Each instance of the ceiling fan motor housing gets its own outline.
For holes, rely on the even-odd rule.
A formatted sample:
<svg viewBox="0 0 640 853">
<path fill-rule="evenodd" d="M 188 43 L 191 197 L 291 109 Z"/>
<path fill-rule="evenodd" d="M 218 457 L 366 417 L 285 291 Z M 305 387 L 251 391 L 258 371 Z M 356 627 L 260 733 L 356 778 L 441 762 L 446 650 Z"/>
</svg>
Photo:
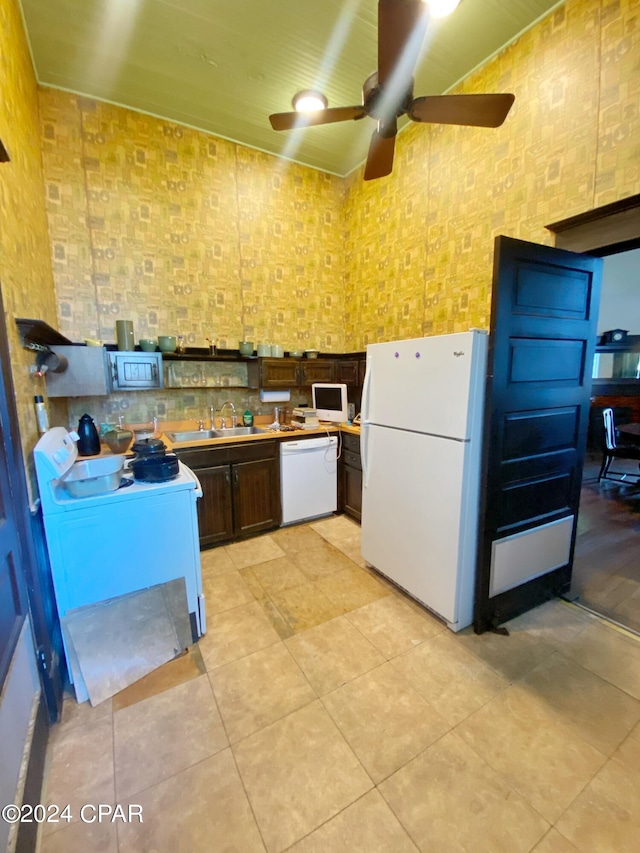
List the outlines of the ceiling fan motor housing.
<svg viewBox="0 0 640 853">
<path fill-rule="evenodd" d="M 399 97 L 389 97 L 384 87 L 378 84 L 378 72 L 374 71 L 365 81 L 363 85 L 363 105 L 370 116 L 381 121 L 384 127 L 394 125 L 394 120 L 408 112 L 413 101 L 413 79 L 412 77 Z"/>
</svg>

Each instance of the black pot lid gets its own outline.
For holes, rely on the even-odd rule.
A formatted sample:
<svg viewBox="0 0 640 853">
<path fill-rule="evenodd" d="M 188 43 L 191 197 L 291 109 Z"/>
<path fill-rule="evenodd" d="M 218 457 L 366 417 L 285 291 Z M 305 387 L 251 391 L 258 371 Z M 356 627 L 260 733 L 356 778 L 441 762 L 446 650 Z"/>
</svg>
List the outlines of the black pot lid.
<svg viewBox="0 0 640 853">
<path fill-rule="evenodd" d="M 162 440 L 155 438 L 139 439 L 133 444 L 132 449 L 134 453 L 141 456 L 160 455 L 166 453 L 166 446 Z"/>
</svg>

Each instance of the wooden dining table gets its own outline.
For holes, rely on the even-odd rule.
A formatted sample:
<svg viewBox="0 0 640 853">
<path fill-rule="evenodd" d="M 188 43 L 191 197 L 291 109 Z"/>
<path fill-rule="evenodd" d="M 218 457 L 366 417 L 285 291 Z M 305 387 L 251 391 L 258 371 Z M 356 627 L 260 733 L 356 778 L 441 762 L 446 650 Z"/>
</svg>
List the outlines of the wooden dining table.
<svg viewBox="0 0 640 853">
<path fill-rule="evenodd" d="M 617 425 L 616 427 L 617 431 L 625 438 L 628 443 L 640 444 L 640 423 L 627 423 L 629 424 Z"/>
</svg>

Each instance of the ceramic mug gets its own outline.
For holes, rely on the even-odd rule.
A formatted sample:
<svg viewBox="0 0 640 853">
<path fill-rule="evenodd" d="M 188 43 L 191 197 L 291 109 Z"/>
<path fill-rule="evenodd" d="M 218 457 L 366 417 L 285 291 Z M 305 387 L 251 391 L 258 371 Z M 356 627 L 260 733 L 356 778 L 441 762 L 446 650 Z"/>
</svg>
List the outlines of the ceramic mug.
<svg viewBox="0 0 640 853">
<path fill-rule="evenodd" d="M 257 353 L 258 357 L 269 357 L 271 354 L 271 347 L 269 344 L 261 343 L 257 347 Z"/>
<path fill-rule="evenodd" d="M 133 322 L 129 320 L 115 320 L 116 331 L 117 347 L 119 351 L 134 351 L 134 335 Z"/>
</svg>

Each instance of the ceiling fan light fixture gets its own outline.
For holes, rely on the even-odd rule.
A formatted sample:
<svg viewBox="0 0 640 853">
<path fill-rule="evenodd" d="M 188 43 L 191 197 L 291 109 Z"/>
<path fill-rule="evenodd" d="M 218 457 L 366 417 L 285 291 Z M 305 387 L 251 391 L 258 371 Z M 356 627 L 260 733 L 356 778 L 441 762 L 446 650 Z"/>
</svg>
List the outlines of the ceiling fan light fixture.
<svg viewBox="0 0 640 853">
<path fill-rule="evenodd" d="M 461 0 L 426 0 L 430 10 L 431 16 L 434 18 L 442 18 L 447 16 L 455 10 L 459 4 Z"/>
<path fill-rule="evenodd" d="M 322 93 L 316 90 L 309 89 L 300 91 L 293 97 L 292 102 L 293 108 L 298 112 L 311 112 L 326 109 L 328 105 L 328 100 Z"/>
</svg>

